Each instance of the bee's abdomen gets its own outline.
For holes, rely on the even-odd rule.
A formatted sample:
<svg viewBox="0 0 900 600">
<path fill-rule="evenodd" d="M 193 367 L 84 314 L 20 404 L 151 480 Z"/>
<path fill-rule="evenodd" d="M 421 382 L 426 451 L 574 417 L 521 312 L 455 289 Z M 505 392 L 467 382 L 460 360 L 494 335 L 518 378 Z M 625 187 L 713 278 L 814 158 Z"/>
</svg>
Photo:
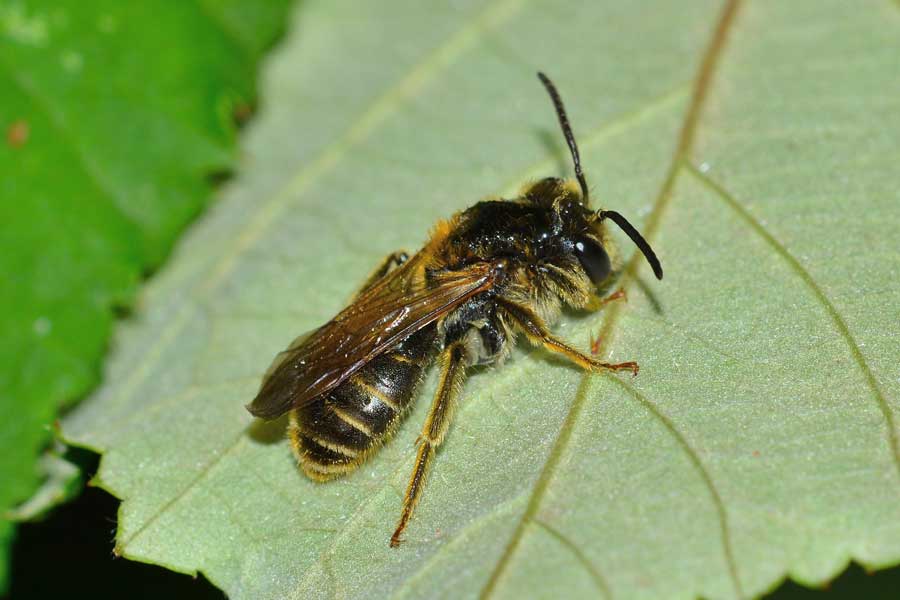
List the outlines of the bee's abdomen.
<svg viewBox="0 0 900 600">
<path fill-rule="evenodd" d="M 390 436 L 414 400 L 418 386 L 433 356 L 434 328 L 430 327 L 412 336 L 389 352 L 375 358 L 338 387 L 308 404 L 291 412 L 289 433 L 294 451 L 304 472 L 313 479 L 326 480 L 354 470 Z"/>
</svg>

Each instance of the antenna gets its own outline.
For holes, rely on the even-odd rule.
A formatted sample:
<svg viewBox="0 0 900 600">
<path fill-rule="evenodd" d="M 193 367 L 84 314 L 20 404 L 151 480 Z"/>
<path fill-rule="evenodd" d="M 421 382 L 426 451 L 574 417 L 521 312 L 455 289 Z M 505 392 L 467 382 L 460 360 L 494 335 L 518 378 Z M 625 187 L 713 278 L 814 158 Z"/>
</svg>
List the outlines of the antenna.
<svg viewBox="0 0 900 600">
<path fill-rule="evenodd" d="M 589 195 L 587 183 L 581 167 L 579 151 L 567 117 L 563 103 L 559 94 L 553 82 L 542 72 L 537 72 L 538 77 L 547 90 L 553 102 L 564 136 L 568 145 L 572 156 L 575 174 L 581 188 L 583 199 L 583 205 L 589 206 Z"/>
<path fill-rule="evenodd" d="M 652 249 L 648 243 L 642 236 L 627 220 L 624 216 L 617 212 L 608 210 L 602 210 L 597 213 L 600 221 L 609 218 L 619 226 L 630 238 L 634 242 L 644 255 L 647 261 L 651 267 L 657 279 L 661 280 L 663 277 L 663 271 L 660 262 Z"/>
<path fill-rule="evenodd" d="M 589 206 L 589 195 L 587 183 L 581 167 L 579 151 L 561 98 L 553 82 L 543 72 L 537 72 L 538 77 L 547 90 L 552 100 L 565 138 L 572 156 L 575 174 L 581 188 L 584 206 Z M 601 210 L 596 213 L 600 221 L 609 218 L 619 226 L 630 238 L 642 252 L 653 271 L 658 280 L 663 279 L 663 271 L 660 263 L 656 255 L 648 243 L 638 231 L 618 212 L 606 210 Z"/>
</svg>

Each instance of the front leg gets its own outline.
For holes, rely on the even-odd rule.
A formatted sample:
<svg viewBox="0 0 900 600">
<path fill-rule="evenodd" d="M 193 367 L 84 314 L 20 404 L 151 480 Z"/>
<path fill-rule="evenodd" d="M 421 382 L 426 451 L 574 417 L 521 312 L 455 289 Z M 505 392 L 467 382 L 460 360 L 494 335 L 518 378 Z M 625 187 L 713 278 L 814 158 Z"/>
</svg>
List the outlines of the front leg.
<svg viewBox="0 0 900 600">
<path fill-rule="evenodd" d="M 627 295 L 625 289 L 621 287 L 608 296 L 601 298 L 598 296 L 593 296 L 586 309 L 590 311 L 596 311 L 607 304 L 617 300 L 621 300 L 627 302 Z M 595 338 L 591 331 L 590 340 L 590 350 L 592 355 L 599 355 L 600 347 L 602 341 L 599 336 Z"/>
<path fill-rule="evenodd" d="M 441 372 L 438 387 L 428 415 L 418 440 L 418 449 L 416 461 L 405 495 L 401 515 L 394 533 L 390 541 L 390 547 L 397 548 L 401 542 L 401 535 L 406 527 L 421 496 L 429 469 L 437 448 L 443 442 L 465 378 L 466 370 L 466 353 L 461 343 L 453 343 L 441 354 Z"/>
<path fill-rule="evenodd" d="M 505 316 L 536 345 L 542 345 L 547 349 L 555 353 L 562 354 L 584 369 L 590 371 L 613 370 L 611 371 L 630 370 L 636 376 L 639 368 L 636 362 L 615 363 L 617 364 L 603 362 L 582 353 L 555 337 L 549 332 L 539 316 L 527 307 L 500 298 L 498 301 L 503 310 Z"/>
<path fill-rule="evenodd" d="M 620 287 L 614 292 L 608 296 L 602 298 L 594 294 L 585 308 L 589 311 L 593 312 L 598 310 L 607 304 L 617 300 L 622 300 L 627 302 L 627 295 L 624 289 Z"/>
</svg>

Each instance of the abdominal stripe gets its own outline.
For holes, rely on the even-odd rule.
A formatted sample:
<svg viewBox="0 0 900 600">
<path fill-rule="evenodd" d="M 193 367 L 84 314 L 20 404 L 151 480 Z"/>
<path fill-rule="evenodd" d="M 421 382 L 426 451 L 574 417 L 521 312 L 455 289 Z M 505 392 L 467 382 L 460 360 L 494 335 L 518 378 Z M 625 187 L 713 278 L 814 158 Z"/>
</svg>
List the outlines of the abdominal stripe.
<svg viewBox="0 0 900 600">
<path fill-rule="evenodd" d="M 421 367 L 421 364 L 410 357 L 398 352 L 396 352 L 391 354 L 387 355 L 391 359 L 402 363 L 409 364 Z"/>
<path fill-rule="evenodd" d="M 330 405 L 331 409 L 337 417 L 358 431 L 369 437 L 374 437 L 370 427 L 358 419 L 353 417 L 336 405 Z"/>
<path fill-rule="evenodd" d="M 398 404 L 381 390 L 365 381 L 364 379 L 357 374 L 349 380 L 350 382 L 367 395 L 379 401 L 397 413 L 401 413 L 402 409 Z"/>
<path fill-rule="evenodd" d="M 359 453 L 358 451 L 346 446 L 323 438 L 317 435 L 304 432 L 303 435 L 312 442 L 321 447 L 351 459 L 357 457 Z"/>
</svg>

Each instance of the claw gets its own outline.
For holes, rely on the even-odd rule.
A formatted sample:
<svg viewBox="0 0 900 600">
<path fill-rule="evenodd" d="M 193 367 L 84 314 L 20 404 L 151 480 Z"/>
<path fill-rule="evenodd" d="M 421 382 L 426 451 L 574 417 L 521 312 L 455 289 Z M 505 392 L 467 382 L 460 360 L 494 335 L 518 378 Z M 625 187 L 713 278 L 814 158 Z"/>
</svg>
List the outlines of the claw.
<svg viewBox="0 0 900 600">
<path fill-rule="evenodd" d="M 614 292 L 603 300 L 604 304 L 620 299 L 627 302 L 627 294 L 624 288 L 620 287 Z"/>
<path fill-rule="evenodd" d="M 622 370 L 630 370 L 633 377 L 637 375 L 639 370 L 639 366 L 638 363 L 631 361 L 628 362 L 615 364 L 609 367 L 617 371 Z"/>
<path fill-rule="evenodd" d="M 596 355 L 600 353 L 602 340 L 600 336 L 595 337 L 592 331 L 590 338 L 590 350 L 592 355 Z"/>
</svg>

